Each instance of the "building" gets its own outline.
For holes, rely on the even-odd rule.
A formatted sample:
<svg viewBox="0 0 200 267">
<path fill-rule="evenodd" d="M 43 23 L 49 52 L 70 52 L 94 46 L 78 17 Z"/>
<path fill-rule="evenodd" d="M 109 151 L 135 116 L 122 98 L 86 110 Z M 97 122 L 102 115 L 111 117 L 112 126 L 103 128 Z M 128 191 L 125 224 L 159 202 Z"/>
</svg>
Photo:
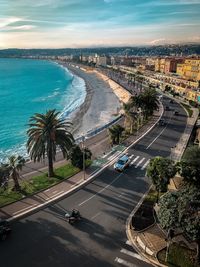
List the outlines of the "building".
<svg viewBox="0 0 200 267">
<path fill-rule="evenodd" d="M 97 56 L 96 61 L 96 65 L 98 66 L 102 66 L 106 67 L 107 65 L 107 57 L 105 56 Z"/>
<path fill-rule="evenodd" d="M 192 59 L 186 59 L 184 63 L 180 64 L 178 64 L 177 69 L 177 74 L 183 78 L 189 80 L 196 81 L 200 81 L 200 59 L 198 58 L 194 59 L 190 58 Z"/>
<path fill-rule="evenodd" d="M 183 59 L 177 58 L 157 58 L 155 62 L 155 71 L 156 71 L 167 74 L 170 73 L 175 73 L 177 70 L 177 66 L 178 64 L 183 62 Z"/>
</svg>

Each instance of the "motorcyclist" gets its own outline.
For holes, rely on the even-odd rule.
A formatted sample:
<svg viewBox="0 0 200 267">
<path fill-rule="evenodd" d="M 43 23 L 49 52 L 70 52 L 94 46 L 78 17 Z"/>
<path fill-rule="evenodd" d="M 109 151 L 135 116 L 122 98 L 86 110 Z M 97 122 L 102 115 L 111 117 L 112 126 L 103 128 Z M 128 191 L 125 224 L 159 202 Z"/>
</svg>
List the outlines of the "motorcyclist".
<svg viewBox="0 0 200 267">
<path fill-rule="evenodd" d="M 74 209 L 73 208 L 71 215 L 71 217 L 77 218 L 80 217 L 80 214 L 78 210 Z"/>
</svg>

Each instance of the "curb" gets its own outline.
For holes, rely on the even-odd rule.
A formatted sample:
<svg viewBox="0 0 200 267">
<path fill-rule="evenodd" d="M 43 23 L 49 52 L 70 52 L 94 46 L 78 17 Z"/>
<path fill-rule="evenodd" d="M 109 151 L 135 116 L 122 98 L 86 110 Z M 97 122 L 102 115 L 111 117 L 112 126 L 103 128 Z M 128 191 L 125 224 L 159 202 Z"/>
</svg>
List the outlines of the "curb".
<svg viewBox="0 0 200 267">
<path fill-rule="evenodd" d="M 26 216 L 27 215 L 31 214 L 40 210 L 43 208 L 48 206 L 48 205 L 53 203 L 67 196 L 69 196 L 83 187 L 88 184 L 93 180 L 109 166 L 112 165 L 119 156 L 120 155 L 127 152 L 128 150 L 138 142 L 152 130 L 156 125 L 161 118 L 164 112 L 164 109 L 162 103 L 161 104 L 161 114 L 154 124 L 143 134 L 130 145 L 123 150 L 122 150 L 120 154 L 115 156 L 111 161 L 107 163 L 100 169 L 91 175 L 88 179 L 78 183 L 78 185 L 71 189 L 49 200 L 44 203 L 40 204 L 36 206 L 31 209 L 27 210 L 23 212 L 13 216 L 7 219 L 10 222 Z"/>
</svg>

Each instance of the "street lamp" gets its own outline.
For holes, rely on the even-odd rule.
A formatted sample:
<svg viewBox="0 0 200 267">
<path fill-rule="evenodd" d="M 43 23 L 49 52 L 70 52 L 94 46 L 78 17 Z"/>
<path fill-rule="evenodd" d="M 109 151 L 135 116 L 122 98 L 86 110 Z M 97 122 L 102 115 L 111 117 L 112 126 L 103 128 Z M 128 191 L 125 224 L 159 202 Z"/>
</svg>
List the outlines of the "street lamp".
<svg viewBox="0 0 200 267">
<path fill-rule="evenodd" d="M 83 159 L 83 180 L 87 179 L 86 178 L 85 173 L 85 146 L 84 142 L 85 140 L 85 136 L 82 136 L 82 145 Z"/>
</svg>

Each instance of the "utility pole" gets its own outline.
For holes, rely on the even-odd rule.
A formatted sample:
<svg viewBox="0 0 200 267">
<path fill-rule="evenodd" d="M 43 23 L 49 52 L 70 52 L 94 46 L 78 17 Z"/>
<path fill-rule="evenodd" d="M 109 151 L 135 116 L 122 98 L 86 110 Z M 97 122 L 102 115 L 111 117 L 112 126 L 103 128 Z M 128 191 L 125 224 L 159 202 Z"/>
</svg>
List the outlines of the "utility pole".
<svg viewBox="0 0 200 267">
<path fill-rule="evenodd" d="M 85 143 L 84 145 L 85 138 L 86 137 L 82 136 L 82 144 L 83 158 L 83 180 L 86 180 L 85 171 Z"/>
</svg>

